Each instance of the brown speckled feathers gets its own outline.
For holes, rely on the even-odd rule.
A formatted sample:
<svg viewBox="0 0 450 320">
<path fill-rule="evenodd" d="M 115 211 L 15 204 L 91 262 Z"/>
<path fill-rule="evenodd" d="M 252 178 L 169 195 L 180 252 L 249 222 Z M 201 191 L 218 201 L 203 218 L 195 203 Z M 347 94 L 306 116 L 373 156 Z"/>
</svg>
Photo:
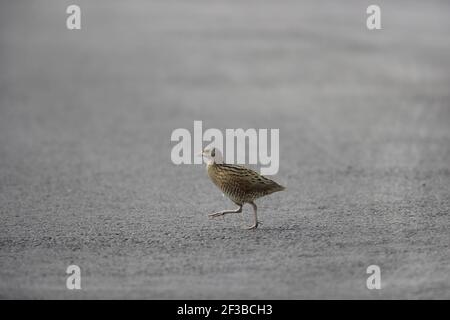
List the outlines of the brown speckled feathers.
<svg viewBox="0 0 450 320">
<path fill-rule="evenodd" d="M 207 168 L 209 176 L 215 185 L 221 189 L 223 193 L 229 197 L 234 202 L 238 204 L 249 203 L 258 198 L 275 192 L 284 190 L 285 188 L 277 183 L 263 176 L 252 170 L 238 165 L 221 164 L 211 163 Z"/>
</svg>

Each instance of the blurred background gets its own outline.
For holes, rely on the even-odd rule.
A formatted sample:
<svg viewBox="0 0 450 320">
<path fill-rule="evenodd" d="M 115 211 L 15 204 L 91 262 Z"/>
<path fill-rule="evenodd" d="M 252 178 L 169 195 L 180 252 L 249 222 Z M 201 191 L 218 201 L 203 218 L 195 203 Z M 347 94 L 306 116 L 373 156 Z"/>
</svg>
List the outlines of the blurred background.
<svg viewBox="0 0 450 320">
<path fill-rule="evenodd" d="M 151 299 L 312 298 L 450 298 L 449 208 L 450 204 L 450 5 L 449 1 L 380 1 L 382 31 L 366 29 L 366 8 L 374 1 L 257 1 L 253 0 L 131 1 L 4 1 L 0 5 L 0 298 L 147 298 Z M 193 129 L 193 120 L 202 120 L 205 128 L 280 128 L 280 172 L 274 179 L 288 188 L 258 202 L 262 227 L 251 233 L 240 228 L 251 221 L 250 207 L 244 207 L 244 214 L 211 221 L 206 214 L 234 206 L 211 184 L 202 165 L 175 166 L 170 159 L 172 130 L 179 128 Z M 72 263 L 81 267 L 81 290 L 66 290 L 66 267 Z M 382 290 L 366 289 L 366 268 L 373 263 L 381 267 Z M 66 7 L 72 3 L 81 6 L 81 30 L 66 29 Z"/>
</svg>

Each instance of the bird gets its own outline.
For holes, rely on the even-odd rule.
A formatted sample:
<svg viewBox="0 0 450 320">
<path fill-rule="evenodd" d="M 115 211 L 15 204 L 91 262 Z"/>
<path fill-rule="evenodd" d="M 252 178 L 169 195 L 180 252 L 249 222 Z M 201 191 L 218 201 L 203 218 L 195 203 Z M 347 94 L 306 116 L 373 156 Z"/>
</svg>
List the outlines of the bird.
<svg viewBox="0 0 450 320">
<path fill-rule="evenodd" d="M 254 223 L 245 229 L 251 230 L 256 229 L 260 223 L 257 216 L 257 207 L 254 201 L 259 198 L 279 191 L 285 190 L 285 187 L 261 175 L 255 171 L 239 165 L 226 164 L 216 161 L 219 155 L 215 148 L 205 149 L 201 152 L 202 157 L 207 158 L 207 172 L 209 177 L 216 186 L 232 201 L 239 207 L 234 210 L 225 210 L 209 214 L 209 217 L 213 218 L 222 216 L 233 213 L 241 213 L 243 205 L 247 203 L 252 206 L 254 215 Z"/>
</svg>

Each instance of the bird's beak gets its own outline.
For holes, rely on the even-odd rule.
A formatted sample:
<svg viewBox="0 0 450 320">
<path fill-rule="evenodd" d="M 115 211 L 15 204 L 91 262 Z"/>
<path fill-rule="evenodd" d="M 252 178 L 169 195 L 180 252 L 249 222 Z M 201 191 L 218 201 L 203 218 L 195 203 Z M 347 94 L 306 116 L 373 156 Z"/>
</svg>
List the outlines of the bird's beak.
<svg viewBox="0 0 450 320">
<path fill-rule="evenodd" d="M 200 157 L 201 155 L 202 159 L 202 164 L 203 162 L 203 154 L 204 156 L 203 151 L 200 152 L 194 155 L 197 157 Z"/>
</svg>

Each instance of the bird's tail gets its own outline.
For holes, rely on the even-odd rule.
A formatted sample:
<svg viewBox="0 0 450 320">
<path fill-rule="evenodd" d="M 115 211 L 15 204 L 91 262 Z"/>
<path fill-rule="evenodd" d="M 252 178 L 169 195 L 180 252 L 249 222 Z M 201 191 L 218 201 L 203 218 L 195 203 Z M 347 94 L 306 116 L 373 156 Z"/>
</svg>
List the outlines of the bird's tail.
<svg viewBox="0 0 450 320">
<path fill-rule="evenodd" d="M 283 191 L 287 189 L 283 186 L 278 184 L 278 185 L 275 191 Z"/>
</svg>

